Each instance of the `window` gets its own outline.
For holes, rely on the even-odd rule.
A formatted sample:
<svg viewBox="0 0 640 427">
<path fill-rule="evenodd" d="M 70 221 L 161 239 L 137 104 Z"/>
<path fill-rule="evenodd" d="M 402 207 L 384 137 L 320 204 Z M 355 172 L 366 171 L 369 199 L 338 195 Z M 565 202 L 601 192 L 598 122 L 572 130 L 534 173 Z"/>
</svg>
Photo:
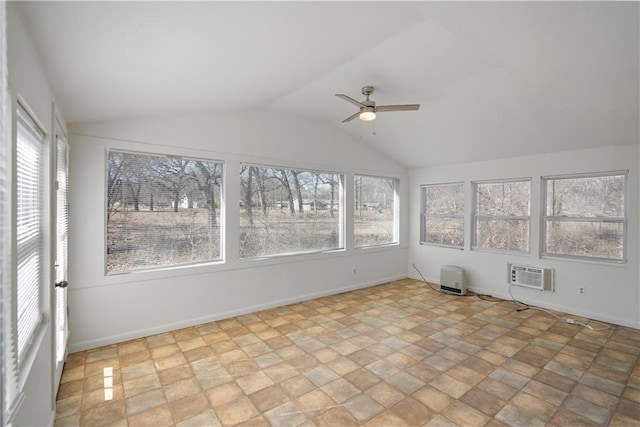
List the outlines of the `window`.
<svg viewBox="0 0 640 427">
<path fill-rule="evenodd" d="M 474 183 L 475 204 L 474 217 L 474 248 L 490 249 L 520 252 L 529 252 L 530 197 L 530 180 L 517 180 Z"/>
<path fill-rule="evenodd" d="M 356 175 L 354 182 L 355 205 L 354 210 L 354 247 L 362 247 L 389 244 L 398 242 L 396 229 L 397 225 L 396 204 L 399 179 Z"/>
<path fill-rule="evenodd" d="M 422 208 L 421 239 L 422 243 L 460 248 L 464 247 L 464 183 L 452 183 L 448 184 L 422 185 Z"/>
<path fill-rule="evenodd" d="M 240 258 L 321 251 L 342 248 L 342 186 L 343 178 L 340 174 L 329 172 L 299 170 L 246 164 L 242 164 L 240 170 L 241 191 L 240 204 Z"/>
<path fill-rule="evenodd" d="M 543 255 L 621 262 L 625 260 L 626 214 L 625 197 L 627 172 L 617 172 L 608 174 L 581 176 L 543 177 L 543 193 L 545 197 Z"/>
<path fill-rule="evenodd" d="M 17 286 L 16 290 L 17 304 L 17 340 L 18 360 L 22 361 L 42 318 L 41 299 L 43 250 L 42 197 L 42 172 L 44 164 L 42 156 L 44 133 L 28 113 L 20 105 L 17 110 L 16 177 L 16 240 L 17 268 L 16 272 Z"/>
<path fill-rule="evenodd" d="M 222 182 L 222 163 L 210 160 L 148 154 L 111 151 L 107 157 L 107 206 L 106 271 L 112 273 L 215 261 L 221 259 L 221 230 L 219 218 Z"/>
</svg>

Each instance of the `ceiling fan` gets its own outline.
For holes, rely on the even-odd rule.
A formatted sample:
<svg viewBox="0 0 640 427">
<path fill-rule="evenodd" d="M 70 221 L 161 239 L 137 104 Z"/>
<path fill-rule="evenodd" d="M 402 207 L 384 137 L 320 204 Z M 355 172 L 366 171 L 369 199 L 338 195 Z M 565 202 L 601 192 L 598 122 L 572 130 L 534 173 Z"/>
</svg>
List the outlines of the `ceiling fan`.
<svg viewBox="0 0 640 427">
<path fill-rule="evenodd" d="M 338 97 L 357 106 L 360 110 L 342 121 L 342 123 L 348 122 L 358 117 L 363 121 L 370 121 L 375 119 L 378 112 L 399 111 L 404 111 L 419 110 L 420 104 L 388 105 L 376 106 L 375 102 L 369 99 L 374 90 L 373 86 L 364 86 L 362 89 L 362 94 L 366 96 L 365 100 L 361 102 L 343 94 L 334 94 Z"/>
</svg>

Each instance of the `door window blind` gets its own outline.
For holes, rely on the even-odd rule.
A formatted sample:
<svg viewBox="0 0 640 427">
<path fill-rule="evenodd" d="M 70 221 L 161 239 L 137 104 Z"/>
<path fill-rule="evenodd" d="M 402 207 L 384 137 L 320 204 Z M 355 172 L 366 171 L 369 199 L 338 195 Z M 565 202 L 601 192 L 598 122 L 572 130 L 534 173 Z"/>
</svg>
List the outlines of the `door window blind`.
<svg viewBox="0 0 640 427">
<path fill-rule="evenodd" d="M 42 252 L 43 252 L 41 214 L 42 189 L 41 184 L 42 156 L 42 149 L 44 134 L 25 110 L 19 106 L 17 112 L 16 175 L 17 196 L 16 203 L 17 214 L 16 216 L 17 226 L 16 230 L 17 248 L 17 326 L 18 360 L 22 361 L 42 317 L 41 310 Z"/>
<path fill-rule="evenodd" d="M 67 280 L 68 262 L 68 147 L 65 139 L 61 137 L 57 137 L 57 170 L 56 174 L 57 188 L 57 236 L 56 269 L 56 284 Z M 65 288 L 56 288 L 56 361 L 61 363 L 64 359 L 67 335 L 67 293 Z"/>
</svg>

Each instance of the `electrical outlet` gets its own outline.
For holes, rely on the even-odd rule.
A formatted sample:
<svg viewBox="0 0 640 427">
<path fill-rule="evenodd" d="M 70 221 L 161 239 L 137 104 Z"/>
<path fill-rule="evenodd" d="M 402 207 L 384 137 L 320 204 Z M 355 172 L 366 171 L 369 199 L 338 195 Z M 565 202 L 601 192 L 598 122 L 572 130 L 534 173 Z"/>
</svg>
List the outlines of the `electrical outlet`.
<svg viewBox="0 0 640 427">
<path fill-rule="evenodd" d="M 586 295 L 586 286 L 579 286 L 578 289 L 578 294 L 584 296 Z"/>
</svg>

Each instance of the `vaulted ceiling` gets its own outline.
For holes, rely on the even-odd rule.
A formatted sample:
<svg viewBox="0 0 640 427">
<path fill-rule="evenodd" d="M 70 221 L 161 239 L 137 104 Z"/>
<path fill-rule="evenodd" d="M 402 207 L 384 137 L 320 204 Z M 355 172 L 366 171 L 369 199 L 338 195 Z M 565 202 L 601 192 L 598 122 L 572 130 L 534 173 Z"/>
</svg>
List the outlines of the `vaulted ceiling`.
<svg viewBox="0 0 640 427">
<path fill-rule="evenodd" d="M 122 2 L 22 2 L 22 11 L 60 106 L 69 123 L 167 115 L 206 110 L 226 112 L 273 109 L 326 122 L 360 138 L 409 168 L 609 145 L 639 143 L 640 59 L 639 2 Z M 419 112 L 382 112 L 374 122 L 364 123 L 357 120 L 342 125 L 341 121 L 356 111 L 354 106 L 334 96 L 338 92 L 362 100 L 361 86 L 374 85 L 373 99 L 379 104 L 421 103 Z"/>
</svg>

